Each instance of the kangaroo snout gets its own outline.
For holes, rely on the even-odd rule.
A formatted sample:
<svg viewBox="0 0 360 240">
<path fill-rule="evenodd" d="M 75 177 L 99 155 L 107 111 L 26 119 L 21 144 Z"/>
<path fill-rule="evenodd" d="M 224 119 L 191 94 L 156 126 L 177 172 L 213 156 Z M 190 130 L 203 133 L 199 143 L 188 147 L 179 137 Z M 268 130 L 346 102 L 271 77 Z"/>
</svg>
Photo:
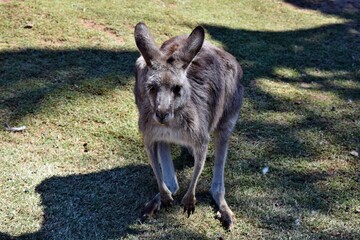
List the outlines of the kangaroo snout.
<svg viewBox="0 0 360 240">
<path fill-rule="evenodd" d="M 164 123 L 165 123 L 170 120 L 170 115 L 169 111 L 158 110 L 155 112 L 156 120 L 159 122 L 163 124 Z"/>
<path fill-rule="evenodd" d="M 172 108 L 174 100 L 171 94 L 168 89 L 164 88 L 159 88 L 157 93 L 155 103 L 156 101 L 154 112 L 155 112 L 154 117 L 154 119 L 158 122 L 162 124 L 164 124 L 168 122 L 172 119 L 173 114 L 172 113 Z"/>
</svg>

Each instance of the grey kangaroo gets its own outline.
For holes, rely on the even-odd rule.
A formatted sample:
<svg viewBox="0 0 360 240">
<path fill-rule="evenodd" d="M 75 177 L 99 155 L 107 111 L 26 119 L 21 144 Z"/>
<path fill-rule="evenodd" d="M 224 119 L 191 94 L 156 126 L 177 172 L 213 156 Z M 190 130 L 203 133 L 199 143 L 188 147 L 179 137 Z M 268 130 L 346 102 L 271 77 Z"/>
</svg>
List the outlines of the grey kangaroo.
<svg viewBox="0 0 360 240">
<path fill-rule="evenodd" d="M 235 218 L 224 197 L 225 193 L 224 182 L 224 171 L 230 135 L 237 121 L 242 103 L 243 87 L 240 82 L 243 74 L 242 68 L 233 56 L 225 51 L 205 41 L 205 33 L 203 28 L 199 26 L 194 29 L 190 35 L 174 37 L 165 41 L 159 49 L 145 23 L 137 23 L 134 34 L 136 43 L 142 55 L 137 59 L 135 71 L 136 79 L 134 90 L 136 103 L 139 113 L 139 128 L 141 132 L 145 148 L 158 184 L 159 192 L 151 201 L 146 204 L 142 214 L 142 221 L 157 212 L 161 206 L 172 206 L 173 197 L 179 188 L 170 152 L 169 143 L 175 143 L 187 147 L 194 156 L 194 170 L 190 185 L 181 202 L 188 216 L 194 213 L 196 200 L 195 195 L 195 189 L 204 166 L 211 132 L 215 139 L 215 161 L 213 171 L 213 177 L 210 192 L 219 209 L 223 226 L 228 229 L 233 227 Z"/>
</svg>

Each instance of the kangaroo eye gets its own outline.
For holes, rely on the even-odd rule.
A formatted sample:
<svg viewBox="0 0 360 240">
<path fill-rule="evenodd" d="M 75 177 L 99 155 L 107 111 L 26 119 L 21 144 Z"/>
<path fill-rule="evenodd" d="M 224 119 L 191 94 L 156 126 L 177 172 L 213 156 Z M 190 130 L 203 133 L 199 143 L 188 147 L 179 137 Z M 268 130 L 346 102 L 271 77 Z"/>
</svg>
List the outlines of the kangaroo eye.
<svg viewBox="0 0 360 240">
<path fill-rule="evenodd" d="M 177 85 L 172 88 L 172 92 L 176 95 L 180 95 L 181 90 L 181 86 Z"/>
</svg>

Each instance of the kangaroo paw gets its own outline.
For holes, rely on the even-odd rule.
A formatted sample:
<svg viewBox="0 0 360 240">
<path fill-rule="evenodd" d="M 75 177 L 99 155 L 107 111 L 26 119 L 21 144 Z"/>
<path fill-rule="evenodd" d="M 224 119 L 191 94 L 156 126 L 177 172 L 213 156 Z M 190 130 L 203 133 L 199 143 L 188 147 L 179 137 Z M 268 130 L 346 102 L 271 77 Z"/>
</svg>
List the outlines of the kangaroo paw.
<svg viewBox="0 0 360 240">
<path fill-rule="evenodd" d="M 231 210 L 229 209 L 225 209 L 227 210 L 220 210 L 220 215 L 221 215 L 219 219 L 221 222 L 224 229 L 231 231 L 233 229 L 235 222 L 235 217 Z"/>
<path fill-rule="evenodd" d="M 160 209 L 161 203 L 160 198 L 155 198 L 151 200 L 151 201 L 146 204 L 142 212 L 141 213 L 140 222 L 142 223 L 146 221 L 149 217 L 153 217 Z"/>
</svg>

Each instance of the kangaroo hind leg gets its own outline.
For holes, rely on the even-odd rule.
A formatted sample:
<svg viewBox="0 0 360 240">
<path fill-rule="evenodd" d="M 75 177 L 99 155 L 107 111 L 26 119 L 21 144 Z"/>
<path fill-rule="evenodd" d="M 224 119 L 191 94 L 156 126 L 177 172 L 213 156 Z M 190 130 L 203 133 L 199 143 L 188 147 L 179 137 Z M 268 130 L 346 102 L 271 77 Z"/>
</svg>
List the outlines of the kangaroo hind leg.
<svg viewBox="0 0 360 240">
<path fill-rule="evenodd" d="M 210 192 L 213 198 L 219 209 L 221 215 L 221 219 L 224 228 L 229 229 L 233 228 L 235 220 L 235 216 L 229 207 L 225 199 L 224 173 L 225 163 L 226 163 L 229 139 L 237 118 L 237 115 L 236 118 L 232 119 L 234 121 L 229 120 L 227 123 L 223 124 L 216 130 L 215 135 L 215 159 L 213 171 L 213 176 L 211 188 Z"/>
</svg>

